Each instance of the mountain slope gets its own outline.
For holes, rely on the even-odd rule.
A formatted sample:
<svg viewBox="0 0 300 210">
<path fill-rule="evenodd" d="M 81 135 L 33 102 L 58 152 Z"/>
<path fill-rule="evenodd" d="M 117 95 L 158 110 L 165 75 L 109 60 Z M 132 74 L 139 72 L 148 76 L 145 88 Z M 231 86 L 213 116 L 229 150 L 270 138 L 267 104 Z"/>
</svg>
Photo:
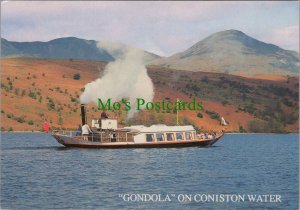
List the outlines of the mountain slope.
<svg viewBox="0 0 300 210">
<path fill-rule="evenodd" d="M 194 98 L 203 103 L 204 109 L 199 117 L 199 111 L 179 111 L 179 123 L 184 124 L 194 124 L 205 131 L 213 130 L 218 132 L 226 127 L 220 125 L 219 117 L 223 117 L 230 123 L 226 128 L 227 132 L 238 132 L 245 129 L 251 132 L 250 122 L 261 129 L 253 132 L 281 132 L 286 131 L 298 133 L 299 93 L 299 82 L 298 77 L 289 77 L 284 80 L 276 81 L 244 78 L 239 76 L 222 74 L 173 70 L 156 66 L 147 68 L 149 76 L 153 82 L 155 92 L 154 97 L 154 102 L 163 100 L 174 102 L 178 99 L 189 102 Z M 13 130 L 23 131 L 40 130 L 44 120 L 48 121 L 53 129 L 62 129 L 71 130 L 76 129 L 81 120 L 80 115 L 80 104 L 79 97 L 83 90 L 84 85 L 98 78 L 104 70 L 107 63 L 98 61 L 41 59 L 27 58 L 10 58 L 1 60 L 2 75 L 1 80 L 1 130 Z M 167 111 L 146 110 L 138 114 L 137 118 L 127 121 L 125 111 L 109 112 L 109 116 L 115 116 L 122 125 L 139 124 L 149 125 L 156 124 L 176 125 L 176 113 Z M 97 104 L 89 104 L 87 109 L 88 121 L 92 119 L 98 119 L 101 113 L 97 108 Z M 74 79 L 74 74 L 80 74 L 80 80 Z M 117 80 L 111 82 L 117 83 Z"/>
<path fill-rule="evenodd" d="M 295 52 L 282 49 L 276 45 L 264 43 L 253 38 L 237 30 L 228 30 L 220 32 L 214 34 L 197 43 L 185 51 L 176 54 L 170 57 L 155 60 L 152 64 L 167 67 L 184 70 L 199 71 L 217 72 L 235 74 L 271 74 L 275 73 L 280 74 L 297 74 L 299 70 L 299 54 Z"/>
<path fill-rule="evenodd" d="M 10 42 L 4 39 L 1 39 L 2 45 L 2 57 L 35 57 L 39 58 L 62 59 L 75 59 L 94 60 L 111 61 L 115 59 L 104 50 L 97 48 L 97 44 L 96 41 L 80 39 L 72 37 L 65 38 L 55 39 L 48 42 Z M 3 43 L 5 44 L 3 49 Z"/>
<path fill-rule="evenodd" d="M 17 42 L 9 41 L 5 39 L 1 38 L 1 57 L 31 57 L 53 59 L 76 59 L 87 60 L 112 61 L 116 58 L 104 48 L 99 45 L 97 41 L 91 40 L 80 39 L 75 37 L 68 37 L 64 38 L 60 38 L 56 39 L 46 42 Z M 147 56 L 147 60 L 151 61 L 160 57 L 151 53 L 145 52 Z"/>
<path fill-rule="evenodd" d="M 1 56 L 3 57 L 11 55 L 21 54 L 19 50 L 14 47 L 10 42 L 5 39 L 1 38 Z"/>
</svg>

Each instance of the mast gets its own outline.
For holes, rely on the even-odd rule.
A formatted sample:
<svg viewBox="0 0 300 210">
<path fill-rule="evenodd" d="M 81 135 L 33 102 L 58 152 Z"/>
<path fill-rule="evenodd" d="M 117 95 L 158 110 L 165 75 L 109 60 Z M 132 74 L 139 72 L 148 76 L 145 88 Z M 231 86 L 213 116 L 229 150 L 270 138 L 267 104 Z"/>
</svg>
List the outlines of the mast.
<svg viewBox="0 0 300 210">
<path fill-rule="evenodd" d="M 176 125 L 180 125 L 179 124 L 178 120 L 179 122 L 178 114 L 178 107 L 176 110 L 176 118 L 177 122 Z M 178 105 L 178 101 L 179 101 L 177 97 L 177 103 Z"/>
</svg>

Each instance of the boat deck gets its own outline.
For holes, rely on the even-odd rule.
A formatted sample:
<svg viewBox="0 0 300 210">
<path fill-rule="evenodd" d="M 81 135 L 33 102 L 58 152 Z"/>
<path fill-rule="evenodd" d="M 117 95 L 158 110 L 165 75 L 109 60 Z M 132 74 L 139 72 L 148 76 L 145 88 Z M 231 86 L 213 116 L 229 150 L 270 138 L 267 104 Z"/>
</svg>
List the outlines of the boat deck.
<svg viewBox="0 0 300 210">
<path fill-rule="evenodd" d="M 84 136 L 74 136 L 73 133 L 59 133 L 57 132 L 52 134 L 55 139 L 61 144 L 68 147 L 74 147 L 95 148 L 154 148 L 177 147 L 185 147 L 198 146 L 200 147 L 211 146 L 223 136 L 223 133 L 212 138 L 208 139 L 200 139 L 200 138 L 188 140 L 184 139 L 180 140 L 162 141 L 157 141 L 137 143 L 133 140 L 134 133 L 127 132 L 121 131 L 123 132 L 115 132 L 116 135 L 112 137 L 111 132 L 105 132 L 93 133 L 88 136 L 88 140 L 84 139 Z"/>
</svg>

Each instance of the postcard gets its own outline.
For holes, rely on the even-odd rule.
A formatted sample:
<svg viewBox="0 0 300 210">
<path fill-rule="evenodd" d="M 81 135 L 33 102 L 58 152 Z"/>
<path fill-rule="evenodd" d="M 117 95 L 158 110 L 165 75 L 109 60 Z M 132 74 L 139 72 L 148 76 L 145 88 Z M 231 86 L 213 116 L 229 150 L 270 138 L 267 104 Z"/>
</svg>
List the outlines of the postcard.
<svg viewBox="0 0 300 210">
<path fill-rule="evenodd" d="M 295 1 L 1 1 L 1 205 L 1 209 L 218 209 L 298 209 L 299 205 L 299 37 L 299 2 Z"/>
</svg>

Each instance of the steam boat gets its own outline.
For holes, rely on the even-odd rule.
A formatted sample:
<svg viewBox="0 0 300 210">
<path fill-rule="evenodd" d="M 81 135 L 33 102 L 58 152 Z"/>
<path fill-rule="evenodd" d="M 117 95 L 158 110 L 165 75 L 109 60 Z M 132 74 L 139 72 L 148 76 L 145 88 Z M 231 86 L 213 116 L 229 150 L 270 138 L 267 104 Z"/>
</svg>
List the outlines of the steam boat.
<svg viewBox="0 0 300 210">
<path fill-rule="evenodd" d="M 53 131 L 52 136 L 61 144 L 67 147 L 97 148 L 150 148 L 173 147 L 190 147 L 194 146 L 201 147 L 205 147 L 210 146 L 217 142 L 225 133 L 215 133 L 197 134 L 193 126 L 189 125 L 185 126 L 177 126 L 155 125 L 148 127 L 141 125 L 132 126 L 121 128 L 117 128 L 117 120 L 115 119 L 102 118 L 98 120 L 92 120 L 91 132 L 87 135 L 75 135 L 75 132 L 69 131 Z M 86 116 L 86 109 L 84 105 L 81 105 L 82 124 L 85 125 L 87 121 Z"/>
</svg>

